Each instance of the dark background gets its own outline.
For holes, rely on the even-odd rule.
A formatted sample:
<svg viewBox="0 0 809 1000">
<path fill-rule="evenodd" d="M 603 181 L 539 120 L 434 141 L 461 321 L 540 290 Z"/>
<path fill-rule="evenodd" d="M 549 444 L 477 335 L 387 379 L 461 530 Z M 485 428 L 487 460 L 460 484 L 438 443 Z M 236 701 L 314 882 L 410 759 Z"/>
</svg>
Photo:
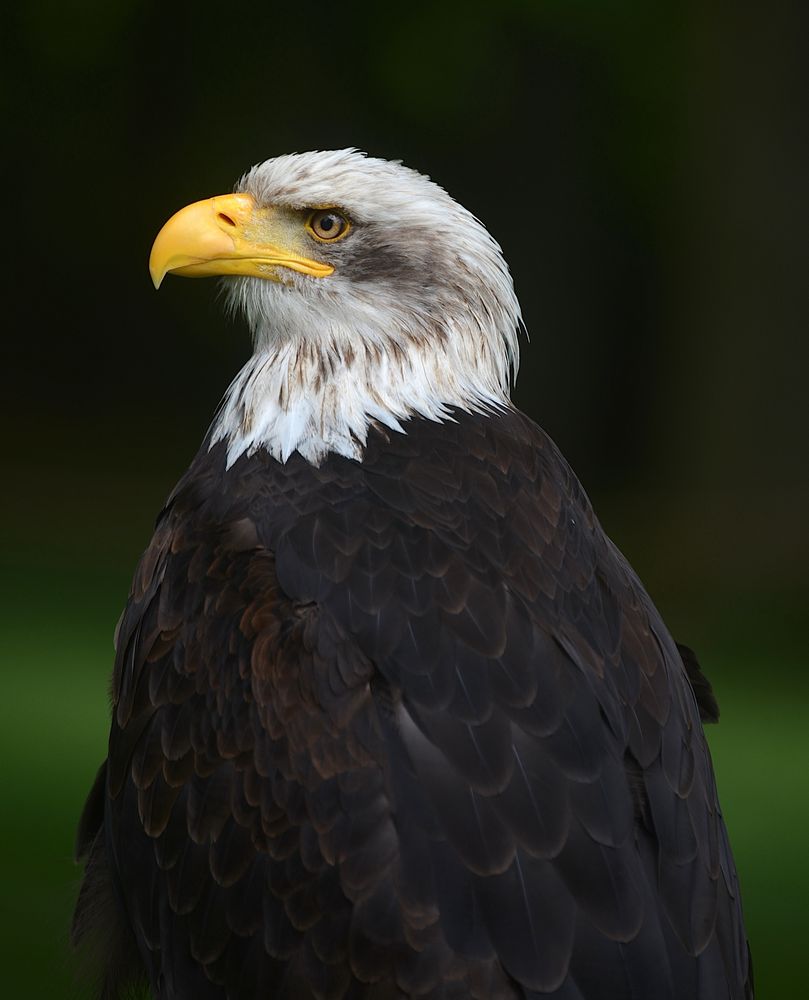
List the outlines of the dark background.
<svg viewBox="0 0 809 1000">
<path fill-rule="evenodd" d="M 214 283 L 170 280 L 155 295 L 145 267 L 151 242 L 167 216 L 192 200 L 227 191 L 251 163 L 283 152 L 353 145 L 426 171 L 487 223 L 510 260 L 529 332 L 516 398 L 555 437 L 587 488 L 606 527 L 644 579 L 676 637 L 695 646 L 719 696 L 723 720 L 710 734 L 722 799 L 740 871 L 760 997 L 794 996 L 805 984 L 809 723 L 805 644 L 809 505 L 806 300 L 809 152 L 809 6 L 796 3 L 719 8 L 708 3 L 580 1 L 412 4 L 388 12 L 379 4 L 46 1 L 5 12 L 2 43 L 4 336 L 2 442 L 2 698 L 0 704 L 3 994 L 18 997 L 77 997 L 65 932 L 78 876 L 71 862 L 74 823 L 105 747 L 112 634 L 134 565 L 162 501 L 191 458 L 221 394 L 250 351 L 246 331 L 222 317 Z"/>
</svg>

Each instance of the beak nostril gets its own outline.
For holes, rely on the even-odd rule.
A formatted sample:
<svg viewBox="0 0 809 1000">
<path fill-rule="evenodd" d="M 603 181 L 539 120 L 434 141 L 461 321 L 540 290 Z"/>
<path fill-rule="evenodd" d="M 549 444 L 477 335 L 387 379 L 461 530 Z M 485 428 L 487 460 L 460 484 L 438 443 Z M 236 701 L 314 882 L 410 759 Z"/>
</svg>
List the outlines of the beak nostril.
<svg viewBox="0 0 809 1000">
<path fill-rule="evenodd" d="M 224 213 L 220 212 L 217 217 L 222 222 L 226 225 L 233 227 L 237 226 L 235 222 L 231 217 Z"/>
</svg>

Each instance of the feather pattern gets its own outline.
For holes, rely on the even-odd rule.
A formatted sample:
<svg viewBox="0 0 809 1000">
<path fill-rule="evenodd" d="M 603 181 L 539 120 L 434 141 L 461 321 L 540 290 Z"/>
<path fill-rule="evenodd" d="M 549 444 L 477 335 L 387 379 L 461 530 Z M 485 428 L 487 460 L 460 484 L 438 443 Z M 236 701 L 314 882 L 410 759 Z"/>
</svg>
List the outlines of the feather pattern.
<svg viewBox="0 0 809 1000">
<path fill-rule="evenodd" d="M 205 444 L 160 517 L 153 542 L 142 559 L 118 634 L 109 757 L 81 823 L 80 850 L 95 842 L 124 908 L 123 919 L 157 998 L 508 998 L 747 998 L 753 995 L 736 875 L 723 824 L 697 701 L 679 652 L 638 580 L 602 532 L 577 481 L 547 436 L 515 410 L 492 416 L 455 411 L 447 423 L 411 418 L 404 434 L 372 427 L 361 463 L 332 453 L 318 467 L 293 454 L 284 465 L 263 450 L 228 463 L 226 444 Z M 80 898 L 77 929 L 87 924 Z"/>
</svg>

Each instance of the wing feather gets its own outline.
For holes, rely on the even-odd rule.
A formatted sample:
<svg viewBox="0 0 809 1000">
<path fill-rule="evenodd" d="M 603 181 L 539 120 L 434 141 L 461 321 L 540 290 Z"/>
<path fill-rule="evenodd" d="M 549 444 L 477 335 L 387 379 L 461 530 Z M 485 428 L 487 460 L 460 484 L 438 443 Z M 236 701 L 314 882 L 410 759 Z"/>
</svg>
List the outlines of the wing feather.
<svg viewBox="0 0 809 1000">
<path fill-rule="evenodd" d="M 576 479 L 542 431 L 514 411 L 495 416 L 456 414 L 455 422 L 410 421 L 406 435 L 370 432 L 363 463 L 332 456 L 315 468 L 295 454 L 283 466 L 260 452 L 226 470 L 222 446 L 203 451 L 172 497 L 141 562 L 118 633 L 110 757 L 81 822 L 80 850 L 100 842 L 157 995 L 182 997 L 328 997 L 361 1000 L 493 998 L 742 1000 L 753 996 L 737 884 L 700 719 L 716 717 L 715 700 L 690 650 L 675 645 L 632 570 L 603 534 Z"/>
</svg>

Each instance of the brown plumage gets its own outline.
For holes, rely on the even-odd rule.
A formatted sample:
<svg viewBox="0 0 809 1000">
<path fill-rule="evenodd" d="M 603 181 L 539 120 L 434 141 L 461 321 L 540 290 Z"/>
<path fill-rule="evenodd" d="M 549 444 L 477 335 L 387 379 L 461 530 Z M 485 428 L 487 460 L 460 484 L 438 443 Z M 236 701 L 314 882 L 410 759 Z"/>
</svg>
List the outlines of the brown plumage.
<svg viewBox="0 0 809 1000">
<path fill-rule="evenodd" d="M 703 998 L 751 996 L 738 890 L 696 701 L 677 649 L 635 575 L 602 532 L 579 485 L 551 442 L 527 419 L 511 411 L 495 417 L 456 414 L 456 423 L 410 422 L 406 435 L 373 433 L 362 464 L 334 455 L 317 469 L 296 455 L 284 466 L 262 452 L 225 470 L 222 446 L 202 450 L 170 499 L 138 569 L 119 632 L 113 691 L 114 714 L 106 773 L 92 794 L 80 849 L 110 874 L 128 936 L 158 997 L 408 997 Z"/>
</svg>

